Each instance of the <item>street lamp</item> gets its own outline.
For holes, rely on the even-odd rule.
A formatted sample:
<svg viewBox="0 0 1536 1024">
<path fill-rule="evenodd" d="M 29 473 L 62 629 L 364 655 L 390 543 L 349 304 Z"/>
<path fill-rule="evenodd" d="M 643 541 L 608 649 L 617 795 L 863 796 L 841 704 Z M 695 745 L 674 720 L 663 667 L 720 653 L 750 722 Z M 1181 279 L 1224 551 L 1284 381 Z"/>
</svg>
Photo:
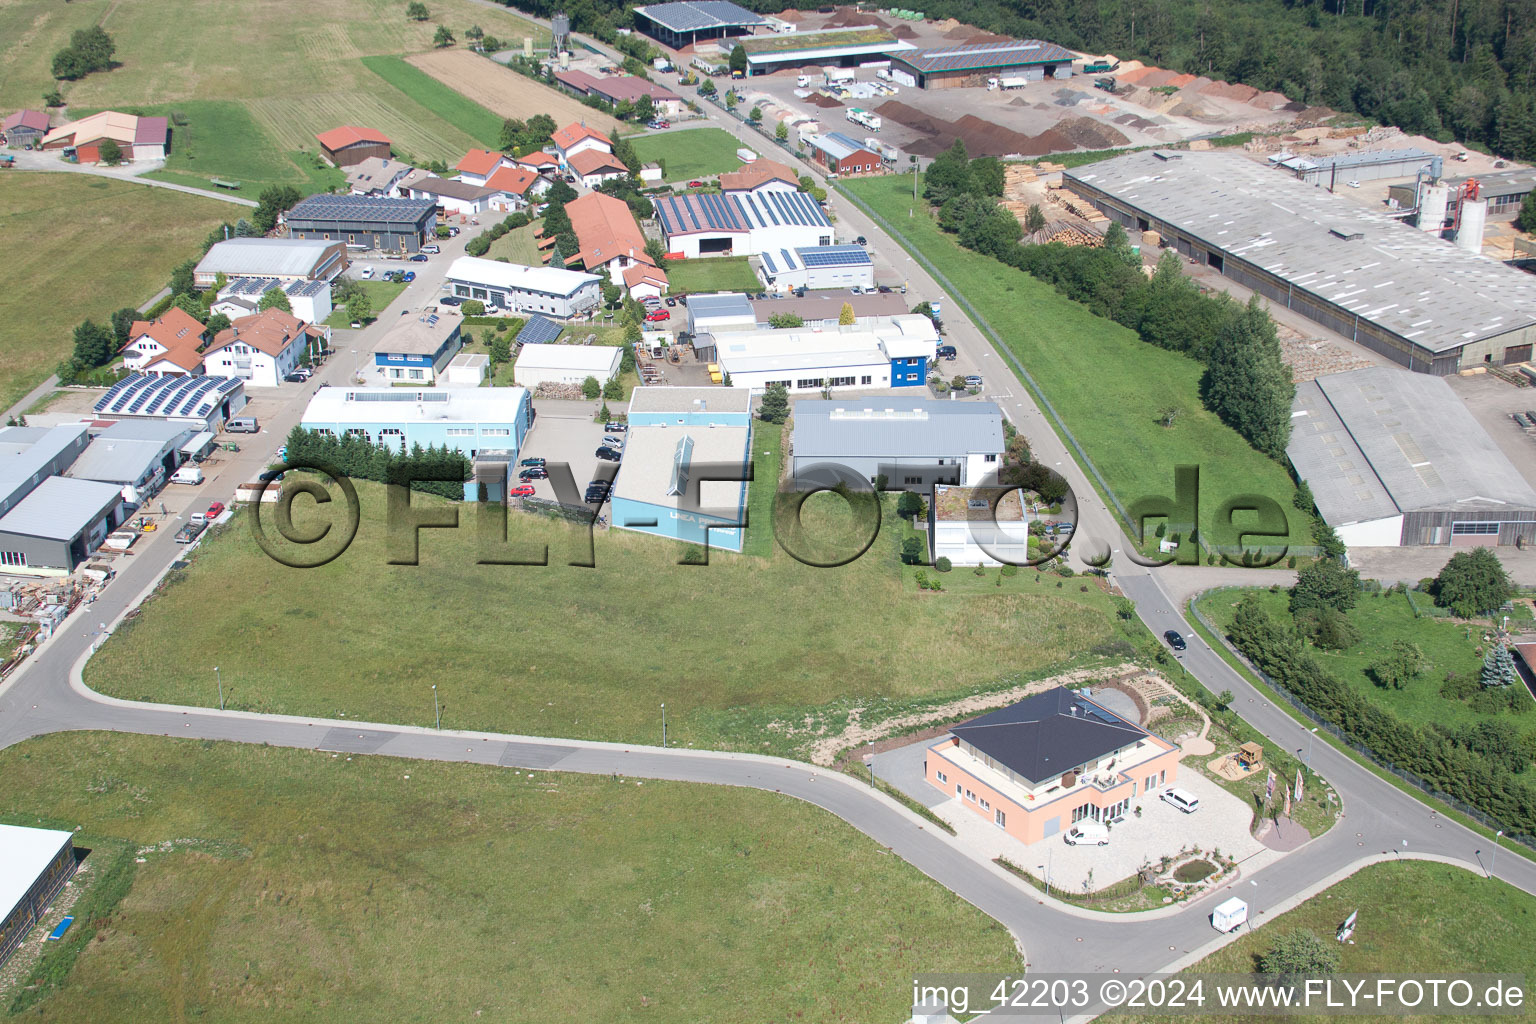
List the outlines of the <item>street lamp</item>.
<svg viewBox="0 0 1536 1024">
<path fill-rule="evenodd" d="M 437 694 L 437 684 L 432 684 L 432 689 L 434 704 L 434 710 L 436 727 L 439 731 L 441 727 L 440 707 Z"/>
<path fill-rule="evenodd" d="M 1503 834 L 1502 829 L 1495 833 L 1494 846 L 1490 861 L 1489 874 L 1491 878 L 1496 863 L 1496 856 L 1499 845 L 1498 840 Z"/>
<path fill-rule="evenodd" d="M 1317 727 L 1313 727 L 1309 733 L 1306 760 L 1309 765 L 1312 754 L 1312 749 L 1313 739 L 1318 730 Z"/>
<path fill-rule="evenodd" d="M 866 759 L 869 767 L 871 788 L 875 787 L 875 777 L 873 763 L 873 757 L 874 755 L 872 739 L 869 743 L 869 753 Z"/>
<path fill-rule="evenodd" d="M 662 721 L 662 731 L 663 747 L 667 748 L 667 731 L 665 709 L 665 703 L 661 703 Z"/>
<path fill-rule="evenodd" d="M 214 666 L 214 670 L 216 675 L 216 682 L 218 689 L 220 710 L 223 710 L 225 706 L 221 680 L 220 670 L 218 666 Z"/>
</svg>

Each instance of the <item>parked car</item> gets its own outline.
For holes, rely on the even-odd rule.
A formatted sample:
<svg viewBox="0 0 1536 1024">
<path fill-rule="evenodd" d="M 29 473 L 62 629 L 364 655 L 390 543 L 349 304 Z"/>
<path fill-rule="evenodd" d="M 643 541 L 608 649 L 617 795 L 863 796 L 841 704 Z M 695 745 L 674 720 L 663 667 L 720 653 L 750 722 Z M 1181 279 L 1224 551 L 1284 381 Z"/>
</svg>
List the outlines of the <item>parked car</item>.
<svg viewBox="0 0 1536 1024">
<path fill-rule="evenodd" d="M 619 462 L 622 458 L 622 453 L 610 447 L 604 446 L 599 446 L 595 452 L 595 457 L 603 461 Z"/>
<path fill-rule="evenodd" d="M 854 243 L 860 246 L 867 246 L 867 239 L 863 236 L 858 236 Z"/>
<path fill-rule="evenodd" d="M 207 510 L 206 515 L 207 519 L 211 520 L 215 519 L 224 512 L 226 507 L 224 503 L 216 501 L 211 503 Z"/>
<path fill-rule="evenodd" d="M 435 255 L 441 252 L 440 246 L 433 244 L 429 244 L 421 247 L 420 253 Z"/>
<path fill-rule="evenodd" d="M 889 286 L 882 285 L 877 287 L 877 292 L 881 294 L 891 294 L 894 290 Z"/>
<path fill-rule="evenodd" d="M 1174 630 L 1169 630 L 1164 633 L 1165 640 L 1172 649 L 1177 652 L 1181 652 L 1187 649 L 1186 641 L 1182 638 L 1181 634 Z"/>
<path fill-rule="evenodd" d="M 983 387 L 983 378 L 978 375 L 969 375 L 965 377 L 965 383 L 967 387 Z"/>
<path fill-rule="evenodd" d="M 619 422 L 609 422 L 604 425 L 604 431 L 607 433 L 623 432 L 627 430 L 627 425 Z"/>
<path fill-rule="evenodd" d="M 257 417 L 233 417 L 226 422 L 224 430 L 228 433 L 259 433 L 259 427 Z"/>
<path fill-rule="evenodd" d="M 294 382 L 301 383 L 307 380 L 307 376 L 294 371 L 284 375 L 284 380 L 287 382 Z"/>
<path fill-rule="evenodd" d="M 407 261 L 414 262 L 428 262 L 428 256 L 423 253 L 417 253 L 409 257 Z"/>
<path fill-rule="evenodd" d="M 705 182 L 701 180 L 691 180 L 687 183 L 687 187 L 692 188 L 701 188 L 705 186 Z"/>
<path fill-rule="evenodd" d="M 448 231 L 449 237 L 457 237 L 461 233 L 461 229 L 456 226 L 449 226 Z"/>
<path fill-rule="evenodd" d="M 184 526 L 175 534 L 174 542 L 178 544 L 190 544 L 205 529 L 204 525 L 199 523 L 195 524 L 190 523 Z"/>
<path fill-rule="evenodd" d="M 1103 846 L 1109 843 L 1109 832 L 1105 825 L 1090 818 L 1085 818 L 1074 825 L 1065 836 L 1065 842 L 1069 845 L 1092 845 Z"/>
<path fill-rule="evenodd" d="M 519 467 L 545 467 L 547 464 L 547 459 L 540 457 L 531 457 L 520 460 Z"/>
<path fill-rule="evenodd" d="M 366 266 L 360 270 L 360 277 L 364 280 L 372 279 L 374 275 L 374 268 Z"/>
<path fill-rule="evenodd" d="M 509 497 L 532 497 L 535 493 L 535 488 L 530 484 L 523 484 L 514 487 L 509 490 Z"/>
<path fill-rule="evenodd" d="M 955 360 L 957 357 L 957 349 L 952 345 L 945 345 L 937 347 L 937 355 L 940 359 L 949 360 Z"/>
<path fill-rule="evenodd" d="M 284 475 L 282 471 L 272 470 L 268 470 L 258 474 L 258 481 L 264 482 L 281 481 Z"/>
<path fill-rule="evenodd" d="M 442 296 L 437 300 L 438 304 L 448 306 L 461 306 L 464 301 L 463 297 L 453 296 Z"/>
<path fill-rule="evenodd" d="M 499 306 L 489 303 L 485 304 L 485 315 L 497 315 L 502 312 Z"/>
<path fill-rule="evenodd" d="M 617 448 L 621 448 L 624 442 L 622 438 L 611 435 L 605 435 L 602 439 L 602 443 Z"/>
<path fill-rule="evenodd" d="M 665 300 L 665 304 L 669 307 L 675 307 L 677 304 L 677 299 L 673 297 L 669 297 Z"/>
<path fill-rule="evenodd" d="M 647 313 L 644 319 L 648 322 L 657 322 L 669 320 L 671 315 L 670 312 L 663 308 Z"/>
<path fill-rule="evenodd" d="M 1200 803 L 1199 798 L 1185 790 L 1177 788 L 1167 788 L 1160 795 L 1161 799 L 1186 814 L 1195 812 L 1199 807 Z"/>
<path fill-rule="evenodd" d="M 519 474 L 519 479 L 525 481 L 549 478 L 549 474 L 546 468 L 542 467 L 531 467 L 520 470 Z"/>
<path fill-rule="evenodd" d="M 405 271 L 401 276 L 401 280 L 406 283 L 409 283 L 415 280 L 417 275 L 414 271 Z"/>
</svg>

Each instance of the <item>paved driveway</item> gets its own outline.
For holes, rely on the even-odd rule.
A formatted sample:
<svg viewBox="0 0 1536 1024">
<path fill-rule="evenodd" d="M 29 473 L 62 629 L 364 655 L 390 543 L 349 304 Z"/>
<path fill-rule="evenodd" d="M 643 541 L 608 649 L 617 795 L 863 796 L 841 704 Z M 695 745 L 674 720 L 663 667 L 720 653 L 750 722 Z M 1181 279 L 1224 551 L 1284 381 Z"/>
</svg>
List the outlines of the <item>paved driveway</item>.
<svg viewBox="0 0 1536 1024">
<path fill-rule="evenodd" d="M 576 493 L 563 496 L 561 500 L 579 503 L 588 482 L 599 476 L 611 479 L 618 464 L 597 461 L 594 454 L 604 433 L 602 424 L 594 421 L 601 402 L 540 400 L 535 402 L 535 422 L 525 441 L 519 458 L 544 457 L 551 466 L 551 479 L 533 481 L 537 497 L 554 500 L 556 495 L 557 474 L 553 467 L 558 463 L 568 464 Z"/>
</svg>

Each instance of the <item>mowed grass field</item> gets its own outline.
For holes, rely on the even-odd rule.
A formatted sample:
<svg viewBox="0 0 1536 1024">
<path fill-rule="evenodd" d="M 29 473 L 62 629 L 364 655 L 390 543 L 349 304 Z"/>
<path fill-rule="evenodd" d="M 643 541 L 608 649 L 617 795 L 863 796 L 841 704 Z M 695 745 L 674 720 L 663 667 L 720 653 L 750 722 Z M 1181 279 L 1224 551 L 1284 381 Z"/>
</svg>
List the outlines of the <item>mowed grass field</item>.
<svg viewBox="0 0 1536 1024">
<path fill-rule="evenodd" d="M 49 735 L 0 752 L 0 820 L 80 829 L 75 846 L 97 849 L 78 886 L 107 873 L 113 859 L 132 879 L 123 899 L 46 948 L 45 958 L 76 959 L 59 985 L 24 997 L 42 1019 L 141 1024 L 200 1019 L 234 1022 L 640 1021 L 901 1020 L 911 1007 L 911 976 L 938 963 L 965 971 L 1018 971 L 1016 948 L 1003 927 L 825 811 L 776 794 L 704 785 L 628 780 L 111 734 Z"/>
<path fill-rule="evenodd" d="M 535 223 L 509 231 L 491 244 L 485 258 L 504 259 L 516 264 L 536 267 L 542 265 L 541 256 L 534 237 L 541 229 L 541 224 Z"/>
<path fill-rule="evenodd" d="M 1407 860 L 1369 866 L 1284 914 L 1269 920 L 1187 970 L 1184 977 L 1207 973 L 1249 973 L 1257 970 L 1257 958 L 1268 952 L 1279 935 L 1307 928 L 1331 945 L 1337 928 L 1352 911 L 1360 911 L 1352 943 L 1341 945 L 1341 973 L 1375 973 L 1424 978 L 1447 978 L 1458 973 L 1525 974 L 1527 1006 L 1531 998 L 1530 952 L 1536 940 L 1536 897 L 1505 883 L 1444 864 Z M 1528 1011 L 1509 1017 L 1424 1014 L 1405 1018 L 1426 1023 L 1531 1018 Z M 1241 1024 L 1274 1018 L 1210 1013 L 1195 1017 L 1203 1024 Z M 1147 1020 L 1144 1016 L 1112 1015 L 1099 1018 L 1107 1024 L 1127 1024 Z M 1316 1015 L 1286 1019 L 1311 1022 L 1338 1020 L 1337 1016 Z M 1400 1017 L 1349 1016 L 1354 1021 L 1404 1020 Z"/>
<path fill-rule="evenodd" d="M 1245 440 L 1202 406 L 1198 386 L 1204 367 L 1193 359 L 1142 342 L 1133 331 L 1098 316 L 1033 277 L 963 247 L 940 230 L 921 201 L 914 208 L 910 175 L 890 175 L 839 182 L 841 187 L 869 204 L 945 274 L 990 323 L 1036 381 L 1126 508 L 1144 496 L 1174 495 L 1174 468 L 1193 464 L 1200 468 L 1200 524 L 1207 542 L 1236 544 L 1215 528 L 1216 513 L 1225 501 L 1252 492 L 1273 498 L 1288 517 L 1293 547 L 1313 544 L 1306 521 L 1293 509 L 1294 487 L 1285 468 L 1250 447 Z M 1171 405 L 1181 410 L 1172 429 L 1158 425 L 1159 412 Z"/>
<path fill-rule="evenodd" d="M 53 83 L 48 70 L 53 53 L 67 43 L 71 31 L 100 22 L 114 38 L 120 67 L 62 86 L 73 108 L 144 107 L 190 100 L 237 102 L 246 106 L 263 134 L 262 146 L 286 154 L 316 151 L 315 133 L 343 124 L 367 125 L 388 134 L 399 152 L 421 159 L 442 158 L 451 164 L 479 141 L 473 125 L 457 123 L 368 70 L 360 58 L 428 52 L 438 23 L 447 25 L 461 41 L 471 24 L 506 41 L 548 37 L 511 11 L 461 0 L 434 0 L 428 22 L 409 22 L 399 0 L 255 0 L 232 18 L 228 7 L 209 0 L 83 0 L 67 4 L 24 0 L 0 8 L 0 107 L 36 106 Z M 218 167 L 217 150 L 200 151 L 197 174 L 240 177 L 239 169 Z M 204 136 L 216 136 L 224 129 L 203 125 Z"/>
<path fill-rule="evenodd" d="M 528 514 L 508 512 L 512 549 L 534 554 L 547 545 L 549 566 L 479 565 L 474 507 L 461 506 L 458 530 L 422 530 L 419 566 L 386 564 L 384 489 L 358 481 L 363 520 L 351 548 L 324 568 L 301 570 L 275 564 L 254 544 L 246 511 L 201 547 L 188 570 L 176 575 L 91 659 L 89 685 L 118 697 L 195 704 L 217 703 L 211 667 L 219 665 L 229 707 L 432 725 L 435 682 L 446 727 L 622 741 L 660 742 L 660 704 L 666 702 L 671 743 L 793 752 L 824 726 L 838 730 L 852 706 L 920 701 L 979 690 L 1058 668 L 1114 636 L 1110 603 L 1096 588 L 1071 586 L 1047 596 L 1020 592 L 957 600 L 930 600 L 906 590 L 884 537 L 858 560 L 837 569 L 808 568 L 775 546 L 767 559 L 712 552 L 707 566 L 680 565 L 685 546 L 620 529 L 596 533 L 590 556 L 581 530 Z M 295 520 L 303 528 L 341 509 L 336 501 L 322 510 L 296 501 Z"/>
<path fill-rule="evenodd" d="M 68 173 L 35 174 L 9 170 L 0 174 L 0 250 L 6 254 L 6 286 L 0 293 L 0 312 L 8 326 L 0 335 L 0 409 L 9 406 L 51 373 L 73 348 L 73 327 L 86 318 L 105 323 L 115 309 L 144 304 L 169 280 L 173 267 L 198 253 L 198 246 L 219 223 L 239 217 L 241 208 L 214 200 L 99 177 Z"/>
<path fill-rule="evenodd" d="M 747 257 L 700 257 L 686 260 L 669 261 L 664 268 L 668 276 L 671 293 L 678 294 L 708 293 L 719 291 L 758 291 L 763 287 Z"/>
<path fill-rule="evenodd" d="M 212 178 L 240 182 L 241 188 L 231 194 L 256 200 L 263 189 L 273 184 L 292 185 L 306 195 L 345 185 L 345 173 L 321 160 L 315 150 L 284 152 L 276 148 L 243 104 L 233 101 L 188 101 L 133 108 L 141 113 L 163 115 L 173 119 L 172 146 L 163 170 L 151 172 L 145 177 L 208 189 Z"/>
<path fill-rule="evenodd" d="M 456 93 L 495 113 L 498 117 L 525 120 L 536 114 L 547 113 L 561 126 L 579 121 L 611 135 L 623 129 L 622 123 L 601 111 L 586 106 L 571 95 L 533 80 L 462 48 L 449 48 L 414 54 L 409 59 L 410 64 Z M 497 139 L 493 137 L 487 144 L 494 145 Z"/>
<path fill-rule="evenodd" d="M 714 177 L 722 173 L 738 170 L 744 165 L 735 151 L 743 146 L 733 135 L 721 128 L 708 127 L 680 130 L 671 130 L 634 137 L 633 143 L 637 157 L 644 163 L 664 161 L 665 180 L 675 182 Z"/>
</svg>

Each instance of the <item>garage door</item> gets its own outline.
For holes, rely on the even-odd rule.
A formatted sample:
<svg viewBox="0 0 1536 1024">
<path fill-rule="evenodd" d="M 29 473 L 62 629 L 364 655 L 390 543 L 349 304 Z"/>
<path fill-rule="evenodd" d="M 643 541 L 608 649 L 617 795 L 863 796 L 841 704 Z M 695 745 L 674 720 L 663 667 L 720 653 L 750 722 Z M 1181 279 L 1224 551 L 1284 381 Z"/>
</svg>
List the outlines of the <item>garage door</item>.
<svg viewBox="0 0 1536 1024">
<path fill-rule="evenodd" d="M 1046 821 L 1044 825 L 1043 837 L 1049 837 L 1059 833 L 1061 826 L 1061 818 L 1058 816 Z"/>
</svg>

